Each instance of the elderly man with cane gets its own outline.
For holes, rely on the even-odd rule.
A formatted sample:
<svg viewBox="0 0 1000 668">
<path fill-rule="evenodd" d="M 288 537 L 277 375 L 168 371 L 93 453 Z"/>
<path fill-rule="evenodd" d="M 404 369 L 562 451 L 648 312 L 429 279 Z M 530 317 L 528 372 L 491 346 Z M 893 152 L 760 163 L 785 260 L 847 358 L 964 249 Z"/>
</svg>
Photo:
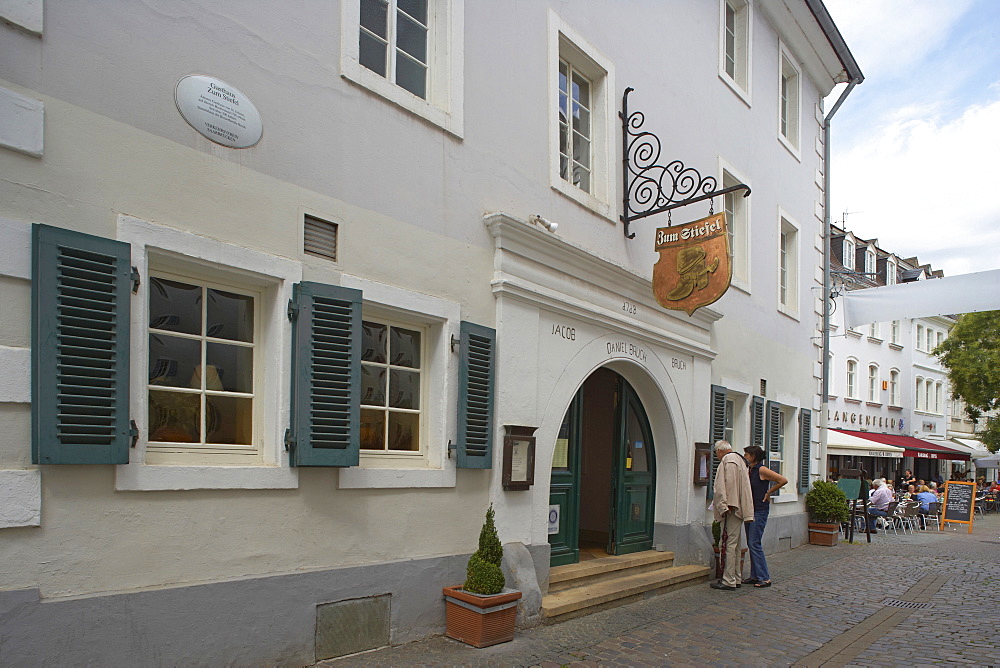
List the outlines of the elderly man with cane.
<svg viewBox="0 0 1000 668">
<path fill-rule="evenodd" d="M 722 525 L 721 556 L 725 563 L 722 581 L 710 583 L 712 588 L 734 592 L 741 583 L 742 577 L 740 570 L 740 546 L 745 522 L 752 522 L 754 518 L 752 492 L 749 479 L 747 462 L 742 456 L 732 451 L 731 445 L 726 440 L 719 440 L 714 446 L 716 457 L 719 461 L 714 486 L 713 510 L 715 519 Z"/>
</svg>

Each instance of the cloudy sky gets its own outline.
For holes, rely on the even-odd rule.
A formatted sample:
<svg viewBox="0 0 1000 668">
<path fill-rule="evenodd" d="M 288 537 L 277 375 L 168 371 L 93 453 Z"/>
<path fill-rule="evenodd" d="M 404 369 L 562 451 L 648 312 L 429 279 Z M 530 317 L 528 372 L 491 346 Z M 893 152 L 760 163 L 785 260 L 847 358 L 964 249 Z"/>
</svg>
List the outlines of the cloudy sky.
<svg viewBox="0 0 1000 668">
<path fill-rule="evenodd" d="M 847 210 L 846 226 L 861 238 L 877 238 L 881 248 L 903 257 L 915 256 L 950 275 L 1000 268 L 1000 18 L 1000 2 L 993 0 L 824 0 L 866 77 L 864 83 L 856 87 L 832 122 L 832 219 L 840 221 Z M 838 88 L 826 103 L 829 110 L 839 93 Z"/>
</svg>

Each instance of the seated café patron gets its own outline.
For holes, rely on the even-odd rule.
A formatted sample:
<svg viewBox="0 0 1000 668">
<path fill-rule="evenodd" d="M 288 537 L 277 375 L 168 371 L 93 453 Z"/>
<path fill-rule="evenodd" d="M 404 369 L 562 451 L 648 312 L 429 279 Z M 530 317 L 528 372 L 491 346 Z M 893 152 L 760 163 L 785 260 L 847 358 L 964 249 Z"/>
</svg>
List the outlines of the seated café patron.
<svg viewBox="0 0 1000 668">
<path fill-rule="evenodd" d="M 892 491 L 885 485 L 885 481 L 881 478 L 873 480 L 872 485 L 873 490 L 870 499 L 871 506 L 868 511 L 869 517 L 869 532 L 876 533 L 875 521 L 877 517 L 886 517 L 889 503 L 893 500 L 892 495 Z"/>
</svg>

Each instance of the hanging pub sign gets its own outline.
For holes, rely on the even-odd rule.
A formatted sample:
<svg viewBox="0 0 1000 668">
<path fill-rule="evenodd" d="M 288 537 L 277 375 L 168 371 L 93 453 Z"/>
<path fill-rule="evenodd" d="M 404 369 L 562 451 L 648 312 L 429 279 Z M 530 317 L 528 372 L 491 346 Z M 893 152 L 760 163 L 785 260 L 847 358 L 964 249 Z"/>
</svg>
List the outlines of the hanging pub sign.
<svg viewBox="0 0 1000 668">
<path fill-rule="evenodd" d="M 730 285 L 732 273 L 726 217 L 723 212 L 687 224 L 657 229 L 655 237 L 655 249 L 660 255 L 653 269 L 653 292 L 658 303 L 665 308 L 685 311 L 689 316 L 698 308 L 714 303 L 726 292 Z"/>
</svg>

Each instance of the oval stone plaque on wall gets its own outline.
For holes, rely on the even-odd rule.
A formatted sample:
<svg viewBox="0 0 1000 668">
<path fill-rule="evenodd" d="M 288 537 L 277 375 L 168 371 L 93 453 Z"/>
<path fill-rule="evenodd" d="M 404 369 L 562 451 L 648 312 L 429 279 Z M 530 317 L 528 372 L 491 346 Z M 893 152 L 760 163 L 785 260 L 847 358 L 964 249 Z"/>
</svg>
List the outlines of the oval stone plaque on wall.
<svg viewBox="0 0 1000 668">
<path fill-rule="evenodd" d="M 206 138 L 218 144 L 232 148 L 248 148 L 258 143 L 262 135 L 262 122 L 259 112 L 246 96 L 234 87 L 218 79 L 203 75 L 187 75 L 178 82 L 175 91 L 175 103 L 181 115 L 189 125 Z"/>
</svg>

